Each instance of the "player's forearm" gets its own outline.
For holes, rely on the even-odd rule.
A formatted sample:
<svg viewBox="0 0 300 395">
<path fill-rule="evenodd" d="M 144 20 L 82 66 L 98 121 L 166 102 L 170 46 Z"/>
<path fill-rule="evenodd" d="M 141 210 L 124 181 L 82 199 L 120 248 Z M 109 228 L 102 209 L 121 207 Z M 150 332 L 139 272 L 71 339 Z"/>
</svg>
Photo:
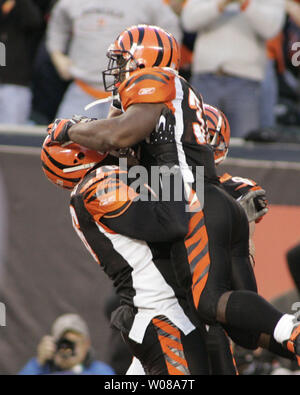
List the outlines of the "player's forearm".
<svg viewBox="0 0 300 395">
<path fill-rule="evenodd" d="M 116 138 L 114 132 L 118 126 L 118 122 L 115 122 L 115 118 L 110 120 L 98 120 L 87 123 L 80 123 L 76 124 L 70 128 L 69 132 L 69 136 L 70 140 L 78 144 L 86 147 L 92 149 L 103 152 L 111 151 L 112 150 L 122 148 Z"/>
<path fill-rule="evenodd" d="M 89 148 L 103 152 L 118 149 L 131 147 L 145 139 L 154 130 L 158 119 L 165 104 L 137 104 L 129 107 L 127 111 L 121 115 L 108 119 L 99 120 L 86 123 L 79 123 L 73 126 L 69 130 L 69 139 L 74 142 Z"/>
</svg>

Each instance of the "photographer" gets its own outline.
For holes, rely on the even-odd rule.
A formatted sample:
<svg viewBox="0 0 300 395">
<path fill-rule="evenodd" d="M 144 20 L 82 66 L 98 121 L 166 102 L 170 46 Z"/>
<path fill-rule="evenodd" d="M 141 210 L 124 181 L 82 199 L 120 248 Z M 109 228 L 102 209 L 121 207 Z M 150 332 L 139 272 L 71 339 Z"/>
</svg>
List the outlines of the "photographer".
<svg viewBox="0 0 300 395">
<path fill-rule="evenodd" d="M 86 375 L 114 375 L 113 369 L 105 363 L 93 360 L 91 353 L 91 342 L 87 325 L 81 317 L 75 314 L 66 314 L 57 318 L 52 327 L 51 336 L 44 336 L 40 342 L 37 349 L 37 357 L 30 360 L 26 365 L 19 373 L 21 375 L 47 375 L 51 374 Z"/>
</svg>

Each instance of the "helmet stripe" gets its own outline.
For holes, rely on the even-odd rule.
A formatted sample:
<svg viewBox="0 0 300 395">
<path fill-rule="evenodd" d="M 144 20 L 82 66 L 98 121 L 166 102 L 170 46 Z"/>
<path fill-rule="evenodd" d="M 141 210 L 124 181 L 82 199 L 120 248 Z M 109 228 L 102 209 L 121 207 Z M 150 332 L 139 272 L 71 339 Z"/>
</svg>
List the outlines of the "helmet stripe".
<svg viewBox="0 0 300 395">
<path fill-rule="evenodd" d="M 79 182 L 81 178 L 71 178 L 63 177 L 60 175 L 59 175 L 49 168 L 45 163 L 46 162 L 42 162 L 42 165 L 44 169 L 58 178 L 61 179 L 74 183 L 78 183 Z"/>
<path fill-rule="evenodd" d="M 156 30 L 158 29 L 154 29 L 158 42 L 158 48 L 159 46 L 157 58 L 154 64 L 153 63 L 153 67 L 159 66 L 161 64 L 164 54 L 164 49 L 162 40 L 158 31 Z"/>
<path fill-rule="evenodd" d="M 171 51 L 169 60 L 166 67 L 169 67 L 171 64 L 173 56 L 173 42 L 172 38 L 168 35 L 168 37 L 170 45 Z"/>
<path fill-rule="evenodd" d="M 125 51 L 125 47 L 123 43 L 123 41 L 122 39 L 119 43 L 119 44 L 121 47 L 123 51 Z"/>
<path fill-rule="evenodd" d="M 130 50 L 132 48 L 133 42 L 133 36 L 131 31 L 129 30 L 127 30 L 128 36 L 129 34 L 130 44 Z"/>
<path fill-rule="evenodd" d="M 139 77 L 135 80 L 134 79 L 134 84 L 136 84 L 141 81 L 146 80 L 152 80 L 164 83 L 165 84 L 167 84 L 167 82 L 158 76 L 151 74 L 145 74 Z"/>
<path fill-rule="evenodd" d="M 143 27 L 138 27 L 139 35 L 138 41 L 138 45 L 141 45 L 144 38 L 145 30 L 145 28 Z"/>
<path fill-rule="evenodd" d="M 66 168 L 70 168 L 74 166 L 75 165 L 66 165 L 55 160 L 45 148 L 43 146 L 43 150 L 50 162 L 59 169 L 62 170 Z"/>
</svg>

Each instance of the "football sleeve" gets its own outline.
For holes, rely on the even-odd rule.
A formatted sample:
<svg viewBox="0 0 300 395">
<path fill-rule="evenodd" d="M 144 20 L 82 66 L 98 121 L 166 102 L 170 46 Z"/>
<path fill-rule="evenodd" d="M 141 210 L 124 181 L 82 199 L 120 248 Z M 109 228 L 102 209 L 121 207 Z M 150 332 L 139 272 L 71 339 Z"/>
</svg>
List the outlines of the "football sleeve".
<svg viewBox="0 0 300 395">
<path fill-rule="evenodd" d="M 184 238 L 188 231 L 189 220 L 189 216 L 186 211 L 187 205 L 184 195 L 184 188 L 181 176 L 170 174 L 170 177 L 161 177 L 161 189 L 159 198 L 147 185 L 142 186 L 138 197 L 133 201 L 126 211 L 123 211 L 122 216 L 112 217 L 109 215 L 104 216 L 101 221 L 105 226 L 117 233 L 136 239 L 154 243 L 161 242 L 172 242 L 176 240 Z M 164 189 L 168 191 L 167 196 L 162 193 Z M 178 181 L 180 184 L 181 191 L 178 190 Z"/>
</svg>

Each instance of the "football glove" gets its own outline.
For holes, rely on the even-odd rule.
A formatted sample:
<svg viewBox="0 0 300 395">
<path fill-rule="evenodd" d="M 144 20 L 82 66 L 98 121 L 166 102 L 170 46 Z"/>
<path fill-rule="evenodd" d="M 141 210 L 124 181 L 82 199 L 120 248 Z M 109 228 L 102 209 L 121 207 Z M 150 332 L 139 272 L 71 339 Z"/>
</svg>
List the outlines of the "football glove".
<svg viewBox="0 0 300 395">
<path fill-rule="evenodd" d="M 50 144 L 59 144 L 61 145 L 70 142 L 69 131 L 70 128 L 74 125 L 78 123 L 85 123 L 90 122 L 96 120 L 96 118 L 90 118 L 83 116 L 79 116 L 75 115 L 73 118 L 69 119 L 57 119 L 52 123 L 48 126 L 47 131 L 51 138 L 51 140 Z"/>
<path fill-rule="evenodd" d="M 244 209 L 246 213 L 249 222 L 253 221 L 258 222 L 268 211 L 268 203 L 266 197 L 266 192 L 262 188 L 257 190 L 252 190 L 238 200 L 241 205 Z"/>
</svg>

